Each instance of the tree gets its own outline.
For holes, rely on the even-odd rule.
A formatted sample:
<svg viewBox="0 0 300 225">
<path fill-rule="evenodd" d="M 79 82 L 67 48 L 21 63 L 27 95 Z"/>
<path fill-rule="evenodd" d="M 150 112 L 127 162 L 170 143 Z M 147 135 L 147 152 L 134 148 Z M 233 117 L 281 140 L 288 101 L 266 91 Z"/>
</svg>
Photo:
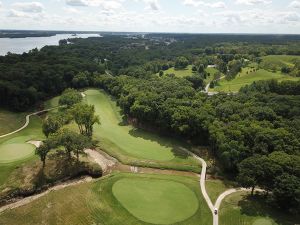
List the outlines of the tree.
<svg viewBox="0 0 300 225">
<path fill-rule="evenodd" d="M 274 199 L 277 204 L 283 209 L 288 209 L 292 212 L 296 214 L 300 212 L 300 178 L 293 175 L 290 175 L 286 173 L 282 174 L 282 175 L 277 177 L 275 181 L 275 187 L 273 191 Z"/>
<path fill-rule="evenodd" d="M 188 61 L 185 57 L 181 56 L 182 57 L 178 57 L 175 62 L 175 68 L 178 69 L 184 69 L 188 66 L 189 62 Z"/>
<path fill-rule="evenodd" d="M 66 152 L 68 159 L 71 159 L 71 154 L 73 151 L 76 155 L 77 161 L 79 161 L 79 155 L 84 153 L 84 148 L 85 148 L 89 145 L 89 141 L 88 138 L 82 135 L 70 130 L 66 129 L 63 129 L 58 133 L 59 143 L 62 147 L 63 146 Z"/>
<path fill-rule="evenodd" d="M 86 72 L 80 72 L 73 78 L 72 82 L 73 86 L 77 88 L 81 88 L 89 86 L 89 74 L 86 70 Z"/>
<path fill-rule="evenodd" d="M 161 78 L 164 74 L 165 73 L 161 70 L 159 73 L 159 75 Z"/>
<path fill-rule="evenodd" d="M 50 149 L 48 145 L 43 143 L 44 144 L 42 144 L 37 148 L 36 149 L 35 154 L 39 156 L 41 161 L 42 161 L 42 168 L 44 169 L 46 161 L 47 154 L 48 154 L 51 149 Z"/>
<path fill-rule="evenodd" d="M 47 156 L 50 151 L 58 146 L 58 142 L 59 143 L 56 135 L 51 135 L 53 136 L 49 136 L 45 141 L 44 140 L 40 146 L 36 148 L 35 154 L 39 156 L 41 161 L 42 161 L 42 168 L 44 169 L 46 161 Z"/>
<path fill-rule="evenodd" d="M 91 137 L 93 133 L 93 125 L 96 124 L 100 124 L 100 120 L 99 116 L 96 116 L 95 113 L 95 109 L 93 105 L 83 104 L 77 103 L 79 104 L 74 105 L 71 111 L 75 121 L 78 126 L 80 133 L 89 137 Z"/>
<path fill-rule="evenodd" d="M 198 73 L 202 74 L 205 70 L 205 66 L 202 64 L 200 64 L 198 68 Z"/>
<path fill-rule="evenodd" d="M 54 115 L 49 115 L 48 118 L 43 121 L 42 128 L 44 134 L 47 138 L 50 134 L 53 134 L 59 130 L 63 125 L 62 121 L 61 120 L 58 116 Z"/>
<path fill-rule="evenodd" d="M 63 106 L 67 106 L 69 108 L 75 104 L 76 104 L 82 101 L 82 96 L 79 92 L 74 89 L 68 88 L 70 89 L 66 89 L 62 94 L 59 100 L 59 104 Z"/>
<path fill-rule="evenodd" d="M 237 178 L 238 182 L 242 187 L 247 188 L 251 188 L 251 194 L 252 196 L 255 188 L 263 177 L 263 163 L 262 165 L 263 160 L 264 160 L 262 156 L 256 155 L 258 156 L 253 156 L 246 159 L 241 162 L 238 166 L 239 173 Z"/>
</svg>

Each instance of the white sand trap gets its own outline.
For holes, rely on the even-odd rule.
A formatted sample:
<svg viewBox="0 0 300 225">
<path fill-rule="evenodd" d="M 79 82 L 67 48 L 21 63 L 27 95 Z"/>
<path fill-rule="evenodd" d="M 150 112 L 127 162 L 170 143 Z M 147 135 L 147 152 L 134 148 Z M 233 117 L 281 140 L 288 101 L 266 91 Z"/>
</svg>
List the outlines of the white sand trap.
<svg viewBox="0 0 300 225">
<path fill-rule="evenodd" d="M 42 145 L 42 141 L 37 141 L 31 140 L 33 141 L 29 141 L 26 143 L 31 144 L 37 147 L 37 148 L 40 147 L 41 143 Z"/>
</svg>

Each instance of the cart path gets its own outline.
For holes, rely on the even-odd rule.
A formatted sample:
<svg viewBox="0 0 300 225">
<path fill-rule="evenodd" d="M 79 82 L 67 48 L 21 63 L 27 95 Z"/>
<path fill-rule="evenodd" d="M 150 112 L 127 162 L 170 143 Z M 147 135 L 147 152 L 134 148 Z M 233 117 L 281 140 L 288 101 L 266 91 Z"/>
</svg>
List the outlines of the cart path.
<svg viewBox="0 0 300 225">
<path fill-rule="evenodd" d="M 40 114 L 46 112 L 59 108 L 60 106 L 59 107 L 55 107 L 39 111 L 26 115 L 26 120 L 24 125 L 20 128 L 16 130 L 6 134 L 0 136 L 0 138 L 6 137 L 16 133 L 19 132 L 24 129 L 29 125 L 30 119 L 31 116 Z"/>
</svg>

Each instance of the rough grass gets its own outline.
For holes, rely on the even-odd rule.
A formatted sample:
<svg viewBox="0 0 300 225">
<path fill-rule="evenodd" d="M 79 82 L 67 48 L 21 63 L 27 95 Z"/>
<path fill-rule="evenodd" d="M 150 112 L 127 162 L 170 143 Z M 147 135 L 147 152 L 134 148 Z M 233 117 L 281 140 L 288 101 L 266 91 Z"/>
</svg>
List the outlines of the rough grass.
<svg viewBox="0 0 300 225">
<path fill-rule="evenodd" d="M 189 148 L 189 146 L 181 142 L 159 136 L 155 134 L 138 129 L 126 124 L 122 119 L 120 112 L 120 108 L 116 106 L 116 102 L 111 99 L 108 95 L 101 91 L 89 89 L 85 92 L 87 103 L 95 105 L 96 113 L 101 117 L 101 125 L 94 125 L 94 138 L 98 140 L 100 147 L 111 155 L 117 158 L 125 164 L 132 164 L 144 166 L 170 168 L 181 170 L 188 170 L 196 172 L 200 172 L 200 163 L 181 148 Z"/>
<path fill-rule="evenodd" d="M 271 207 L 268 207 L 266 203 L 263 198 L 258 196 L 252 199 L 248 194 L 241 192 L 237 192 L 226 197 L 223 201 L 219 211 L 219 219 L 220 225 L 293 225 L 299 223 L 300 217 L 285 214 L 281 211 Z"/>
<path fill-rule="evenodd" d="M 213 91 L 224 92 L 238 92 L 241 87 L 252 84 L 253 82 L 261 80 L 267 80 L 274 79 L 280 81 L 288 80 L 295 81 L 300 80 L 300 77 L 294 77 L 277 72 L 275 73 L 260 69 L 258 71 L 252 72 L 249 72 L 254 70 L 253 69 L 248 67 L 247 68 L 243 68 L 241 73 L 238 74 L 235 79 L 228 81 L 225 79 L 223 79 L 219 81 L 217 86 L 213 89 L 212 88 Z"/>
<path fill-rule="evenodd" d="M 173 67 L 172 67 L 167 70 L 163 71 L 165 75 L 166 74 L 175 74 L 176 77 L 183 77 L 181 78 L 193 75 L 195 72 L 192 71 L 192 65 L 188 65 L 185 69 L 176 69 Z"/>
<path fill-rule="evenodd" d="M 180 222 L 192 216 L 197 211 L 199 204 L 197 197 L 194 192 L 185 185 L 174 181 L 143 178 L 124 178 L 117 181 L 113 186 L 113 194 L 122 205 L 125 208 L 133 215 L 142 221 L 155 224 L 173 224 L 177 222 Z"/>
<path fill-rule="evenodd" d="M 43 140 L 44 136 L 41 129 L 41 119 L 37 116 L 32 116 L 29 125 L 23 130 L 15 134 L 0 139 L 0 187 L 7 179 L 10 173 L 19 166 L 23 163 L 35 157 L 34 154 L 34 147 L 26 143 L 27 141 L 32 140 Z"/>
<path fill-rule="evenodd" d="M 66 188 L 58 191 L 52 192 L 38 199 L 31 203 L 15 209 L 7 211 L 0 215 L 0 221 L 4 224 L 24 225 L 57 224 L 71 225 L 102 224 L 117 225 L 124 224 L 128 225 L 149 224 L 138 219 L 125 209 L 119 201 L 114 196 L 112 192 L 112 187 L 119 179 L 134 179 L 134 181 L 138 179 L 149 180 L 149 186 L 151 182 L 164 181 L 170 181 L 180 183 L 184 185 L 197 196 L 197 200 L 199 206 L 195 213 L 183 221 L 174 224 L 181 225 L 212 224 L 212 219 L 211 214 L 201 194 L 199 187 L 198 180 L 194 178 L 175 176 L 158 175 L 132 174 L 121 173 L 104 177 L 93 183 L 88 183 Z M 164 211 L 154 210 L 153 217 L 157 214 L 164 215 Z M 170 222 L 176 211 L 171 215 Z M 166 199 L 169 196 L 161 196 Z M 156 209 L 159 209 L 159 204 Z"/>
<path fill-rule="evenodd" d="M 25 122 L 25 113 L 17 113 L 9 111 L 2 109 L 0 109 L 0 135 L 6 134 L 15 130 L 23 126 Z"/>
</svg>

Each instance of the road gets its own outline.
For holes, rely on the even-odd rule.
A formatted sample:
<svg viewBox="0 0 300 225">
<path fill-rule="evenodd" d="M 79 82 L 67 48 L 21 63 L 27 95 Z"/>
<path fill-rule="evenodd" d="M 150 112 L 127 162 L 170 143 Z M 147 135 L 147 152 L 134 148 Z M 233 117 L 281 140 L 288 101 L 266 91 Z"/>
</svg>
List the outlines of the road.
<svg viewBox="0 0 300 225">
<path fill-rule="evenodd" d="M 36 112 L 26 115 L 26 121 L 24 125 L 20 128 L 14 131 L 0 136 L 0 138 L 2 138 L 16 133 L 26 128 L 28 125 L 30 121 L 30 117 L 34 115 L 40 114 L 41 113 L 50 111 L 55 109 L 59 107 L 54 107 L 49 109 L 43 110 Z"/>
</svg>

